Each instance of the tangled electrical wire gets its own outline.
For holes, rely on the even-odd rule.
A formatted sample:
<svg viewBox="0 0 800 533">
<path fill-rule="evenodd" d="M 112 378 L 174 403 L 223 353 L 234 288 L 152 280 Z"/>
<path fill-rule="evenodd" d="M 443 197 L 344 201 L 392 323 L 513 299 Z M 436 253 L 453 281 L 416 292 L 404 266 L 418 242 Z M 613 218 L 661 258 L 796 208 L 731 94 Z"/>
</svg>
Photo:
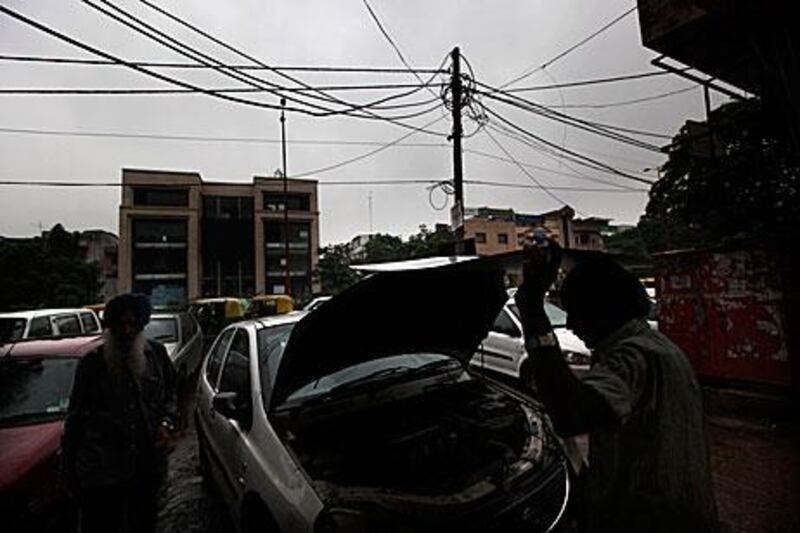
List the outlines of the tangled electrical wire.
<svg viewBox="0 0 800 533">
<path fill-rule="evenodd" d="M 455 188 L 453 182 L 450 180 L 443 180 L 426 187 L 428 191 L 428 200 L 431 207 L 437 211 L 444 211 L 447 207 L 449 203 L 449 197 L 455 195 Z M 444 202 L 438 206 L 435 202 L 433 198 L 436 190 L 439 190 L 444 193 Z"/>
</svg>

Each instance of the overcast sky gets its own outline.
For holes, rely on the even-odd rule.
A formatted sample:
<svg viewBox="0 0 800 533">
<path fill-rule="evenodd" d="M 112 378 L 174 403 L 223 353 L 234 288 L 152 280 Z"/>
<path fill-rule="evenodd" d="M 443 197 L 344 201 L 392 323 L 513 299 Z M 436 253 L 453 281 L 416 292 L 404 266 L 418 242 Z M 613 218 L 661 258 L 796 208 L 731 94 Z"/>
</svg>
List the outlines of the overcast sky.
<svg viewBox="0 0 800 533">
<path fill-rule="evenodd" d="M 436 68 L 456 44 L 472 66 L 478 81 L 497 86 L 550 59 L 630 8 L 634 0 L 435 0 L 370 0 L 371 5 L 411 66 Z M 362 0 L 305 0 L 216 2 L 195 0 L 155 0 L 159 5 L 270 65 L 403 66 L 373 21 Z M 246 182 L 256 175 L 271 175 L 281 165 L 279 143 L 209 142 L 37 135 L 0 132 L 0 180 L 119 181 L 122 167 L 200 172 L 204 180 Z M 0 128 L 216 137 L 280 138 L 278 112 L 221 101 L 205 95 L 65 96 L 0 95 Z M 452 156 L 449 146 L 396 146 L 361 161 L 320 174 L 321 244 L 344 241 L 370 230 L 369 199 L 372 195 L 372 231 L 408 235 L 422 225 L 449 221 L 449 210 L 436 211 L 447 198 L 438 190 L 430 196 L 424 185 L 325 186 L 325 182 L 346 180 L 447 179 L 452 176 Z M 102 228 L 116 232 L 120 189 L 72 189 L 0 187 L 0 235 L 25 236 L 60 222 L 70 229 Z M 2 1 L 2 5 L 119 57 L 142 61 L 186 61 L 182 57 L 116 23 L 80 1 Z M 656 54 L 642 46 L 635 12 L 595 39 L 513 87 L 553 84 L 656 70 L 649 63 Z M 466 186 L 466 205 L 508 207 L 523 212 L 543 212 L 567 203 L 583 215 L 613 218 L 616 223 L 635 223 L 646 205 L 647 193 L 553 191 L 559 200 L 540 190 Z M 661 155 L 573 129 L 484 98 L 483 103 L 539 136 L 632 173 L 653 178 L 656 172 L 643 170 L 664 163 Z M 168 85 L 120 67 L 0 63 L 0 88 L 162 88 Z M 649 102 L 601 109 L 569 109 L 574 116 L 630 128 L 672 134 L 688 119 L 704 118 L 703 93 L 697 89 Z M 614 103 L 691 87 L 688 82 L 674 76 L 661 76 L 634 81 L 527 93 L 523 96 L 547 105 Z M 286 120 L 289 140 L 391 141 L 409 132 L 393 124 L 344 117 L 316 118 L 292 113 Z M 0 54 L 89 58 L 93 56 L 0 14 Z M 298 175 L 357 156 L 376 147 L 289 144 L 288 174 Z M 639 188 L 639 184 L 593 170 L 567 167 L 551 157 L 495 132 L 491 133 L 519 161 L 567 174 L 579 169 L 584 175 Z M 242 59 L 192 34 L 135 1 L 116 3 L 147 21 L 227 63 L 242 63 Z M 533 184 L 514 164 L 465 153 L 465 179 Z M 412 75 L 295 74 L 311 84 L 417 83 Z M 545 186 L 606 188 L 610 186 L 531 168 L 532 175 Z M 242 85 L 214 73 L 161 71 L 209 87 L 233 87 Z M 464 147 L 506 157 L 484 131 L 464 140 Z M 405 142 L 448 144 L 445 139 L 416 133 Z M 391 93 L 337 93 L 343 98 L 359 100 Z M 420 126 L 446 113 L 436 111 L 409 122 Z M 447 134 L 452 124 L 444 118 L 430 128 Z M 413 102 L 432 97 L 425 91 L 400 102 Z M 239 95 L 277 104 L 275 96 Z M 465 118 L 465 128 L 471 133 L 475 125 Z M 660 145 L 668 141 L 642 138 Z"/>
</svg>

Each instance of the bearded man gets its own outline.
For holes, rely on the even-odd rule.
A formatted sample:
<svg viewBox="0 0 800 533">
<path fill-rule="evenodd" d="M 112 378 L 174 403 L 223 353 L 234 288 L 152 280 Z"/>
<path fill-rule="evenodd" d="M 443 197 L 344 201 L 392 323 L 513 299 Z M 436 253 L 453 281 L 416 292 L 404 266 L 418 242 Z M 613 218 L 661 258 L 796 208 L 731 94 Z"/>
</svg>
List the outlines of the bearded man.
<svg viewBox="0 0 800 533">
<path fill-rule="evenodd" d="M 80 508 L 81 532 L 155 532 L 159 493 L 166 477 L 167 455 L 172 447 L 177 419 L 176 398 L 176 374 L 164 347 L 159 343 L 146 339 L 142 330 L 149 321 L 151 309 L 148 299 L 143 295 L 125 294 L 108 301 L 104 315 L 104 341 L 101 347 L 84 357 L 77 366 L 62 445 L 65 475 Z"/>
</svg>

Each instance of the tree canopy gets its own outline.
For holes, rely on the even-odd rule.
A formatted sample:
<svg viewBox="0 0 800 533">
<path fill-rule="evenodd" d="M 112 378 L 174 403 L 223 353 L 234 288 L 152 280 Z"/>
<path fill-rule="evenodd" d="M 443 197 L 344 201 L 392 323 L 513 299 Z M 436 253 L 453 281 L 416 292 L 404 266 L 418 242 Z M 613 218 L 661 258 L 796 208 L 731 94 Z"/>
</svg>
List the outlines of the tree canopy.
<svg viewBox="0 0 800 533">
<path fill-rule="evenodd" d="M 455 241 L 454 233 L 440 226 L 431 231 L 426 225 L 421 225 L 418 233 L 411 235 L 406 242 L 400 237 L 387 234 L 374 234 L 358 254 L 346 243 L 329 245 L 321 249 L 318 265 L 318 273 L 323 293 L 328 294 L 335 294 L 345 289 L 360 279 L 360 274 L 351 268 L 350 265 L 406 260 L 443 254 L 444 249 Z"/>
<path fill-rule="evenodd" d="M 99 277 L 99 266 L 95 263 L 87 263 L 79 244 L 79 234 L 67 231 L 58 223 L 52 229 L 38 237 L 30 239 L 0 239 L 0 277 L 3 281 L 3 288 L 0 292 L 0 309 L 6 310 L 29 309 L 52 307 L 77 307 L 97 302 L 100 288 Z"/>
<path fill-rule="evenodd" d="M 712 111 L 708 122 L 686 124 L 674 138 L 669 150 L 669 159 L 663 167 L 663 176 L 652 186 L 648 206 L 638 225 L 649 251 L 712 246 L 733 242 L 776 240 L 796 231 L 800 210 L 800 164 L 790 142 L 762 110 L 758 100 L 729 102 Z"/>
</svg>

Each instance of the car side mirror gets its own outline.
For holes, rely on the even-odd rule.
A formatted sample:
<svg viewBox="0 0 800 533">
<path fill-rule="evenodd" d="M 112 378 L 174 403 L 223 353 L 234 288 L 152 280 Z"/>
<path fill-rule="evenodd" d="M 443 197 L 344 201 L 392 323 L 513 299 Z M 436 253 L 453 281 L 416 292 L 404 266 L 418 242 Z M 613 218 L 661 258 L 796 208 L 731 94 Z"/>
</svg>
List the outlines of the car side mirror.
<svg viewBox="0 0 800 533">
<path fill-rule="evenodd" d="M 244 398 L 237 392 L 220 392 L 215 394 L 212 400 L 212 408 L 217 412 L 223 416 L 230 419 L 236 420 L 245 426 L 249 426 L 252 415 L 250 407 L 250 398 Z"/>
</svg>

